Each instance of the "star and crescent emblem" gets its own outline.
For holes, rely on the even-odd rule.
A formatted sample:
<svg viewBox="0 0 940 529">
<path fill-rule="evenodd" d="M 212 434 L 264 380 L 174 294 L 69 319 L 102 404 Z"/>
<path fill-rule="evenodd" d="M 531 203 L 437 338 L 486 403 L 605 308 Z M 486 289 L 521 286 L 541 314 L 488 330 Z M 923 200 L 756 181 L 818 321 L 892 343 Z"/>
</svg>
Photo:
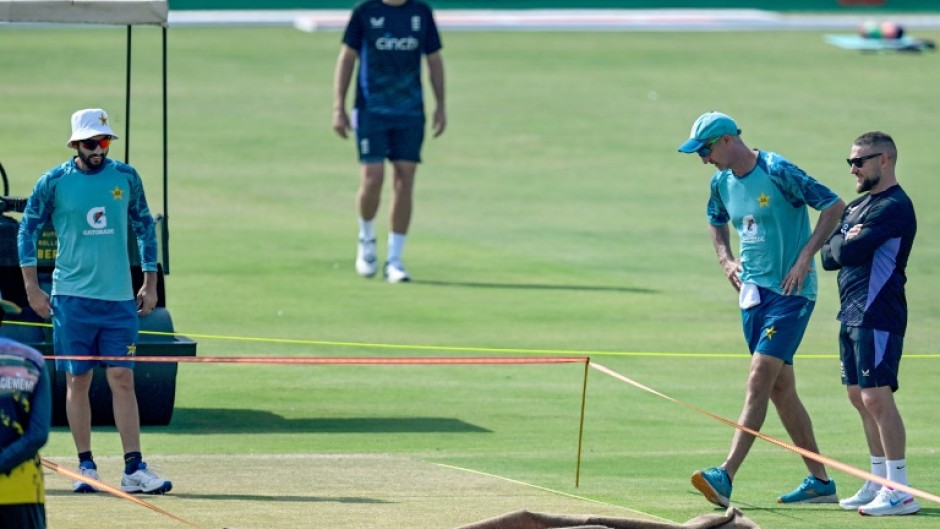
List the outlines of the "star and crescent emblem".
<svg viewBox="0 0 940 529">
<path fill-rule="evenodd" d="M 774 335 L 777 333 L 777 330 L 772 326 L 766 330 L 765 335 L 766 336 L 768 340 L 772 340 Z"/>
</svg>

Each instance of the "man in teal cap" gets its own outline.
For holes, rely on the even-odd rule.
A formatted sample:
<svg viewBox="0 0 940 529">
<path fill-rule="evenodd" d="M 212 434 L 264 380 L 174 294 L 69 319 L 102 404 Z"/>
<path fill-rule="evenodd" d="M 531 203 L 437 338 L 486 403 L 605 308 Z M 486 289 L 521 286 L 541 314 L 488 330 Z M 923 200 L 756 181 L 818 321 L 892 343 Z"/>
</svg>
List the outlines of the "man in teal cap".
<svg viewBox="0 0 940 529">
<path fill-rule="evenodd" d="M 715 165 L 717 172 L 712 176 L 706 212 L 713 244 L 724 273 L 739 296 L 744 334 L 752 356 L 746 386 L 746 397 L 738 423 L 758 432 L 766 417 L 768 403 L 772 401 L 794 445 L 818 454 L 810 418 L 797 393 L 793 360 L 815 305 L 817 287 L 814 257 L 837 224 L 846 205 L 837 195 L 778 154 L 749 148 L 740 137 L 741 131 L 731 116 L 718 112 L 706 112 L 694 122 L 689 139 L 679 146 L 679 152 L 697 154 L 703 163 Z M 726 508 L 730 501 L 733 479 L 754 442 L 754 436 L 736 429 L 727 459 L 720 466 L 696 471 L 691 483 L 711 502 Z M 824 465 L 812 459 L 803 458 L 810 475 L 796 489 L 777 498 L 779 503 L 826 503 L 838 501 L 835 483 L 828 476 Z M 731 249 L 729 222 L 737 230 L 740 243 L 738 260 Z M 811 231 L 807 205 L 821 212 L 816 225 Z"/>
</svg>

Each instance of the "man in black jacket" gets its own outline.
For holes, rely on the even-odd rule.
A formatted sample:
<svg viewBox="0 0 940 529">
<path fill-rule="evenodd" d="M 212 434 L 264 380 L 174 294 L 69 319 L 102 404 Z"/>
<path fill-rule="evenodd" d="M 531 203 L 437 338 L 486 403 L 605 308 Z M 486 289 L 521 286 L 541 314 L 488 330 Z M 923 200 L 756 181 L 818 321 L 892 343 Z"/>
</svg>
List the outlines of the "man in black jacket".
<svg viewBox="0 0 940 529">
<path fill-rule="evenodd" d="M 897 483 L 908 485 L 905 455 L 906 434 L 904 425 L 893 396 L 898 387 L 898 371 L 908 316 L 905 292 L 906 266 L 916 232 L 916 220 L 912 202 L 896 180 L 897 149 L 890 135 L 877 131 L 864 134 L 854 141 L 848 163 L 856 181 L 856 191 L 865 194 L 848 205 L 843 214 L 841 224 L 820 251 L 825 270 L 838 270 L 841 374 L 851 402 L 859 412 L 870 453 L 872 473 Z M 912 495 L 867 481 L 855 495 L 840 502 L 842 508 L 873 516 L 915 514 L 921 507 Z"/>
</svg>

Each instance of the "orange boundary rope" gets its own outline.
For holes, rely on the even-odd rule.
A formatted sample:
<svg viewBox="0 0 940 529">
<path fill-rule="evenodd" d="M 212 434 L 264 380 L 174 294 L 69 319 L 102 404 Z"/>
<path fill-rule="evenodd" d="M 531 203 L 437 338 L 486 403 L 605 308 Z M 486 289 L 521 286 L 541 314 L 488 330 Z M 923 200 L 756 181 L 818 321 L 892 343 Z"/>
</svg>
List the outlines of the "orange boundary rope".
<svg viewBox="0 0 940 529">
<path fill-rule="evenodd" d="M 258 364 L 312 364 L 321 365 L 326 364 L 339 365 L 346 364 L 401 365 L 405 364 L 416 365 L 481 364 L 487 365 L 510 364 L 546 364 L 569 363 L 589 363 L 589 357 L 551 357 L 547 358 L 527 357 L 243 357 L 144 356 L 92 356 L 52 355 L 43 357 L 47 360 L 72 360 L 116 362 L 189 363 L 235 363 Z"/>
<path fill-rule="evenodd" d="M 117 488 L 69 469 L 41 457 L 42 465 L 59 474 L 72 479 L 86 483 L 100 490 L 147 508 L 189 526 L 199 529 L 204 529 L 203 527 L 171 513 L 153 504 L 138 498 Z"/>
<path fill-rule="evenodd" d="M 675 403 L 688 409 L 707 416 L 766 441 L 802 456 L 816 461 L 861 479 L 868 480 L 933 502 L 940 503 L 940 498 L 936 495 L 902 484 L 894 482 L 827 457 L 766 435 L 708 411 L 666 395 L 596 363 L 590 363 L 591 367 L 606 374 L 652 394 Z"/>
<path fill-rule="evenodd" d="M 179 356 L 93 356 L 54 355 L 43 357 L 48 360 L 77 360 L 170 363 L 217 363 L 319 365 L 470 365 L 542 364 L 585 363 L 577 453 L 576 486 L 579 477 L 587 378 L 587 370 L 591 360 L 587 357 L 550 357 L 546 358 L 528 357 L 337 357 L 201 357 Z M 87 477 L 41 457 L 42 465 L 64 476 L 87 483 L 99 489 L 142 506 L 197 529 L 204 528 L 156 506 L 100 481 Z"/>
</svg>

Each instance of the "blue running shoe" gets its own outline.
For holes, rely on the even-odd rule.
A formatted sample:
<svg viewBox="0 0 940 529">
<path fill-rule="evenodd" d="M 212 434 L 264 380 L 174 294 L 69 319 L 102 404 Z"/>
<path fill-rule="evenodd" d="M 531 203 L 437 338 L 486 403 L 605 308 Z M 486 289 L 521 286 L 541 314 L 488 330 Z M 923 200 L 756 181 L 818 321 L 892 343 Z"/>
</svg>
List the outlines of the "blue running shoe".
<svg viewBox="0 0 940 529">
<path fill-rule="evenodd" d="M 730 502 L 730 498 L 732 491 L 732 485 L 729 477 L 724 468 L 709 468 L 702 470 L 696 470 L 692 476 L 691 482 L 694 487 L 702 493 L 707 500 L 722 507 L 728 507 Z"/>
<path fill-rule="evenodd" d="M 91 461 L 85 461 L 80 464 L 78 471 L 83 476 L 95 480 L 99 480 L 99 477 L 96 471 L 96 465 Z M 73 483 L 73 492 L 78 493 L 93 493 L 98 491 L 97 488 L 83 481 L 75 480 Z"/>
<path fill-rule="evenodd" d="M 838 498 L 836 492 L 836 485 L 834 480 L 830 479 L 829 483 L 824 483 L 815 477 L 810 475 L 793 491 L 779 497 L 777 501 L 782 504 L 793 503 L 838 503 Z"/>
</svg>

